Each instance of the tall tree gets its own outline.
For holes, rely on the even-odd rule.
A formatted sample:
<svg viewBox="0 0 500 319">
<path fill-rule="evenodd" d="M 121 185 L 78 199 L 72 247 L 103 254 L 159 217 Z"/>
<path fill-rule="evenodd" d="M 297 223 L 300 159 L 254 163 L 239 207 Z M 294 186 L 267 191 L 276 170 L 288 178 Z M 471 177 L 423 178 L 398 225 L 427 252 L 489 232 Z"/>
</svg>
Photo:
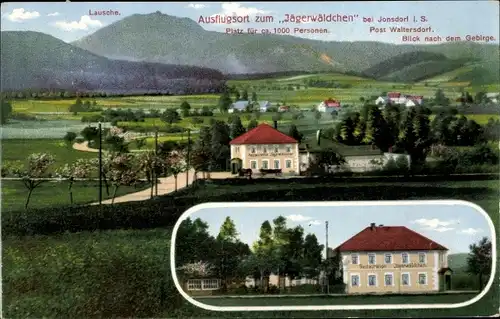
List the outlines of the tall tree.
<svg viewBox="0 0 500 319">
<path fill-rule="evenodd" d="M 238 239 L 239 233 L 238 233 L 235 225 L 233 220 L 228 216 L 227 216 L 220 228 L 220 230 L 218 235 L 217 240 L 222 240 L 228 242 L 234 243 L 238 241 Z"/>
<path fill-rule="evenodd" d="M 251 119 L 248 124 L 247 130 L 249 131 L 250 130 L 258 126 L 258 123 L 256 119 Z"/>
<path fill-rule="evenodd" d="M 12 112 L 12 106 L 10 102 L 11 101 L 6 100 L 2 98 L 0 101 L 0 125 L 6 124 L 8 119 L 10 116 Z"/>
<path fill-rule="evenodd" d="M 371 105 L 368 109 L 364 142 L 368 144 L 374 145 L 384 152 L 387 152 L 392 142 L 390 135 L 389 128 L 379 108 L 375 105 Z"/>
<path fill-rule="evenodd" d="M 322 262 L 322 253 L 324 246 L 319 244 L 317 237 L 313 234 L 306 234 L 304 241 L 304 257 L 302 263 L 303 271 L 307 278 L 318 278 L 320 274 L 320 270 Z"/>
<path fill-rule="evenodd" d="M 230 136 L 230 128 L 224 121 L 214 120 L 211 126 L 211 139 L 212 157 L 212 161 L 215 169 L 222 170 L 226 168 L 227 162 L 230 155 L 229 143 L 231 139 Z"/>
<path fill-rule="evenodd" d="M 303 134 L 300 133 L 297 128 L 295 124 L 291 124 L 289 130 L 288 135 L 291 137 L 295 139 L 300 143 L 303 139 Z"/>
<path fill-rule="evenodd" d="M 255 91 L 253 92 L 252 93 L 252 100 L 253 102 L 257 102 L 257 95 Z"/>
<path fill-rule="evenodd" d="M 235 115 L 234 115 L 231 120 L 230 127 L 230 138 L 233 139 L 245 133 L 245 129 L 243 125 L 239 116 Z"/>
<path fill-rule="evenodd" d="M 189 103 L 187 101 L 183 101 L 180 106 L 180 108 L 182 112 L 182 116 L 184 117 L 188 117 L 190 114 L 191 107 Z"/>
<path fill-rule="evenodd" d="M 435 93 L 434 102 L 435 100 L 436 105 L 443 106 L 447 106 L 451 103 L 450 102 L 449 98 L 446 97 L 442 89 L 438 89 Z"/>
<path fill-rule="evenodd" d="M 478 276 L 479 284 L 479 290 L 483 290 L 483 280 L 485 275 L 490 275 L 492 267 L 492 244 L 491 240 L 484 236 L 480 241 L 469 246 L 470 251 L 467 260 L 467 272 Z"/>
<path fill-rule="evenodd" d="M 162 113 L 161 118 L 161 120 L 171 125 L 171 124 L 179 122 L 181 119 L 180 115 L 178 114 L 176 110 L 172 109 L 167 109 Z"/>
</svg>

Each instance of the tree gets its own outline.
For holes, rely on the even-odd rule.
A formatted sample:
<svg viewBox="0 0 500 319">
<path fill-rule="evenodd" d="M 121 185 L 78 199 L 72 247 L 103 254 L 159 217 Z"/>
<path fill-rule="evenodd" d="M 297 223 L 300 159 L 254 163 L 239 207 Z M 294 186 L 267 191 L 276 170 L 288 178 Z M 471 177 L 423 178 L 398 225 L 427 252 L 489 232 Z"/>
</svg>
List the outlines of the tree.
<svg viewBox="0 0 500 319">
<path fill-rule="evenodd" d="M 230 152 L 229 143 L 231 141 L 230 134 L 230 128 L 224 121 L 214 120 L 211 125 L 210 130 L 210 139 L 211 155 L 212 155 L 210 163 L 212 167 L 211 166 L 211 170 L 215 168 L 216 169 L 221 170 L 226 169 L 227 161 L 230 156 Z"/>
<path fill-rule="evenodd" d="M 257 95 L 255 91 L 253 92 L 252 93 L 251 98 L 253 102 L 257 102 Z"/>
<path fill-rule="evenodd" d="M 256 119 L 251 119 L 248 124 L 247 131 L 249 131 L 254 128 L 258 126 L 258 123 Z"/>
<path fill-rule="evenodd" d="M 171 151 L 168 157 L 167 162 L 167 168 L 170 173 L 174 176 L 175 182 L 175 189 L 174 191 L 176 192 L 178 188 L 178 175 L 184 171 L 186 167 L 186 163 L 184 153 L 180 150 L 173 150 L 175 151 Z"/>
<path fill-rule="evenodd" d="M 87 126 L 82 130 L 80 134 L 81 134 L 85 141 L 90 142 L 95 140 L 99 136 L 99 132 L 98 128 L 89 126 Z"/>
<path fill-rule="evenodd" d="M 212 163 L 213 153 L 211 146 L 211 128 L 206 126 L 200 128 L 199 138 L 196 141 L 191 152 L 190 162 L 196 172 L 206 172 L 210 171 Z"/>
<path fill-rule="evenodd" d="M 251 260 L 251 264 L 255 266 L 255 270 L 256 269 L 260 276 L 260 286 L 263 291 L 268 288 L 269 284 L 269 280 L 266 280 L 268 284 L 264 284 L 264 280 L 268 278 L 272 271 L 277 269 L 277 265 L 279 264 L 280 260 L 278 254 L 275 252 L 277 251 L 273 241 L 273 230 L 271 225 L 268 221 L 264 221 L 261 226 L 259 233 L 259 238 L 253 245 L 253 257 Z"/>
<path fill-rule="evenodd" d="M 188 117 L 190 114 L 191 107 L 189 103 L 187 101 L 183 101 L 180 106 L 180 108 L 182 112 L 182 116 L 184 117 Z"/>
<path fill-rule="evenodd" d="M 218 106 L 219 109 L 221 113 L 227 113 L 228 109 L 231 107 L 232 101 L 227 91 L 226 91 L 222 93 L 219 99 Z"/>
<path fill-rule="evenodd" d="M 64 140 L 68 146 L 72 146 L 77 137 L 77 134 L 73 132 L 67 132 L 63 138 Z"/>
<path fill-rule="evenodd" d="M 332 167 L 342 165 L 346 163 L 345 158 L 334 149 L 332 148 L 327 148 L 316 154 L 311 166 L 310 166 L 312 171 L 316 171 L 323 174 L 326 172 L 330 172 Z"/>
<path fill-rule="evenodd" d="M 249 100 L 249 97 L 248 92 L 245 88 L 242 93 L 242 100 L 247 101 Z"/>
<path fill-rule="evenodd" d="M 322 253 L 324 246 L 319 244 L 317 237 L 313 234 L 309 234 L 305 236 L 304 243 L 304 257 L 302 263 L 303 270 L 305 275 L 309 278 L 318 278 L 320 274 L 320 268 L 322 264 Z"/>
<path fill-rule="evenodd" d="M 484 236 L 477 244 L 475 243 L 469 246 L 470 251 L 467 258 L 467 272 L 478 276 L 479 284 L 479 290 L 483 290 L 483 276 L 491 274 L 492 260 L 492 244 L 491 240 Z"/>
<path fill-rule="evenodd" d="M 139 180 L 139 176 L 135 158 L 133 155 L 124 153 L 120 154 L 112 154 L 111 160 L 109 164 L 108 179 L 109 181 L 114 187 L 111 204 L 113 204 L 118 190 L 120 186 L 131 186 L 136 184 Z"/>
<path fill-rule="evenodd" d="M 303 134 L 300 133 L 297 128 L 295 124 L 291 124 L 289 130 L 288 135 L 291 137 L 295 139 L 300 143 L 303 139 Z"/>
<path fill-rule="evenodd" d="M 231 120 L 230 127 L 230 135 L 231 139 L 233 139 L 245 133 L 245 129 L 242 124 L 240 117 L 236 115 L 234 115 Z"/>
<path fill-rule="evenodd" d="M 392 146 L 393 140 L 392 136 L 386 121 L 382 115 L 378 107 L 374 105 L 369 105 L 371 106 L 367 106 L 368 110 L 366 121 L 366 126 L 364 138 L 364 142 L 368 144 L 374 145 L 384 152 L 387 152 L 390 147 Z"/>
<path fill-rule="evenodd" d="M 477 104 L 481 104 L 486 102 L 487 100 L 487 95 L 484 91 L 481 91 L 477 92 L 474 98 L 474 102 Z"/>
<path fill-rule="evenodd" d="M 151 185 L 150 192 L 150 197 L 153 198 L 153 193 L 154 187 L 158 181 L 158 176 L 160 172 L 165 170 L 167 165 L 164 157 L 159 154 L 157 154 L 153 151 L 141 152 L 137 157 L 138 164 L 138 168 L 145 176 L 147 180 Z"/>
<path fill-rule="evenodd" d="M 181 119 L 180 115 L 175 110 L 171 109 L 167 109 L 162 113 L 161 118 L 161 120 L 171 125 L 180 121 Z"/>
<path fill-rule="evenodd" d="M 44 182 L 46 181 L 49 176 L 49 169 L 55 161 L 54 157 L 50 154 L 46 153 L 35 153 L 28 156 L 27 161 L 28 162 L 26 167 L 16 167 L 12 172 L 13 174 L 21 179 L 24 185 L 28 190 L 27 198 L 25 204 L 25 209 L 27 209 L 33 191 L 38 187 Z"/>
<path fill-rule="evenodd" d="M 143 148 L 145 145 L 146 147 L 147 142 L 146 138 L 138 138 L 140 139 L 135 139 L 135 144 L 137 149 L 139 150 Z"/>
<path fill-rule="evenodd" d="M 0 125 L 2 125 L 6 124 L 8 119 L 12 113 L 12 106 L 10 102 L 11 101 L 4 100 L 3 97 L 0 101 Z"/>
<path fill-rule="evenodd" d="M 210 276 L 214 273 L 214 268 L 215 268 L 212 264 L 207 262 L 200 261 L 198 262 L 185 264 L 182 266 L 177 268 L 177 270 L 181 272 L 183 275 L 188 277 L 189 278 L 206 278 Z"/>
<path fill-rule="evenodd" d="M 91 177 L 95 170 L 98 164 L 96 160 L 92 159 L 91 160 L 85 159 L 79 159 L 74 163 L 70 164 L 66 164 L 62 167 L 57 170 L 56 173 L 59 177 L 67 179 L 68 183 L 68 192 L 71 206 L 74 202 L 73 197 L 72 187 L 76 179 L 87 179 Z"/>
<path fill-rule="evenodd" d="M 443 106 L 447 106 L 450 104 L 450 100 L 446 97 L 442 89 L 438 89 L 435 94 L 434 100 L 436 104 L 436 105 Z"/>
<path fill-rule="evenodd" d="M 109 146 L 111 152 L 125 153 L 129 152 L 128 151 L 128 146 L 125 142 L 124 138 L 117 135 L 111 134 L 107 136 L 106 137 L 104 142 Z"/>
</svg>

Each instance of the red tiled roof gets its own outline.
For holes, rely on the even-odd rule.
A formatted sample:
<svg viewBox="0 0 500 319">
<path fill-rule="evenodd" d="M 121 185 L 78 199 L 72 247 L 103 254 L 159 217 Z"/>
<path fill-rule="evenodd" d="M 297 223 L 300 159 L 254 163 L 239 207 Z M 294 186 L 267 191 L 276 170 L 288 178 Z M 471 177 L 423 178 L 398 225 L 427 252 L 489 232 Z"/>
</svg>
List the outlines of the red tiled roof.
<svg viewBox="0 0 500 319">
<path fill-rule="evenodd" d="M 426 250 L 448 250 L 447 248 L 404 226 L 375 226 L 373 229 L 369 226 L 336 248 L 342 252 L 355 251 L 403 251 Z"/>
<path fill-rule="evenodd" d="M 401 95 L 401 93 L 397 92 L 391 92 L 387 94 L 388 97 L 393 98 L 399 98 Z"/>
<path fill-rule="evenodd" d="M 275 129 L 267 124 L 263 123 L 242 135 L 237 137 L 230 142 L 230 144 L 289 144 L 298 143 L 298 141 L 291 137 Z"/>
</svg>

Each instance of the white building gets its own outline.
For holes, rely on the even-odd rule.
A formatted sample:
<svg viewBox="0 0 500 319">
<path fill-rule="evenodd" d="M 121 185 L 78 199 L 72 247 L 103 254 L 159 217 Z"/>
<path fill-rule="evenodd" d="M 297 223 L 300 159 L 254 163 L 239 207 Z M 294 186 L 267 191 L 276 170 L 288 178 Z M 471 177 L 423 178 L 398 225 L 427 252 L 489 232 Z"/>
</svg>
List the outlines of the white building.
<svg viewBox="0 0 500 319">
<path fill-rule="evenodd" d="M 339 110 L 341 106 L 340 101 L 334 100 L 330 98 L 321 102 L 317 107 L 317 110 L 320 112 L 332 113 L 333 111 L 337 111 Z"/>
</svg>

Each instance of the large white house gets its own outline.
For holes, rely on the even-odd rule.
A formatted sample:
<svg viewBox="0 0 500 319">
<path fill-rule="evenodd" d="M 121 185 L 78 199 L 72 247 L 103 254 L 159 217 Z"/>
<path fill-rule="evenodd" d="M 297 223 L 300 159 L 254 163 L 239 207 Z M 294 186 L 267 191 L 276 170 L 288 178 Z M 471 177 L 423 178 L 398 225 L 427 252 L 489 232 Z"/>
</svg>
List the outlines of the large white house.
<svg viewBox="0 0 500 319">
<path fill-rule="evenodd" d="M 380 105 L 382 106 L 388 104 L 394 104 L 403 105 L 407 107 L 418 106 L 416 105 L 421 105 L 423 101 L 423 96 L 405 95 L 398 92 L 390 92 L 385 96 L 381 96 L 376 99 L 375 102 L 376 105 Z"/>
<path fill-rule="evenodd" d="M 329 99 L 323 101 L 317 106 L 317 110 L 320 112 L 332 113 L 333 111 L 337 111 L 339 110 L 341 106 L 340 101 L 329 98 Z"/>
</svg>

